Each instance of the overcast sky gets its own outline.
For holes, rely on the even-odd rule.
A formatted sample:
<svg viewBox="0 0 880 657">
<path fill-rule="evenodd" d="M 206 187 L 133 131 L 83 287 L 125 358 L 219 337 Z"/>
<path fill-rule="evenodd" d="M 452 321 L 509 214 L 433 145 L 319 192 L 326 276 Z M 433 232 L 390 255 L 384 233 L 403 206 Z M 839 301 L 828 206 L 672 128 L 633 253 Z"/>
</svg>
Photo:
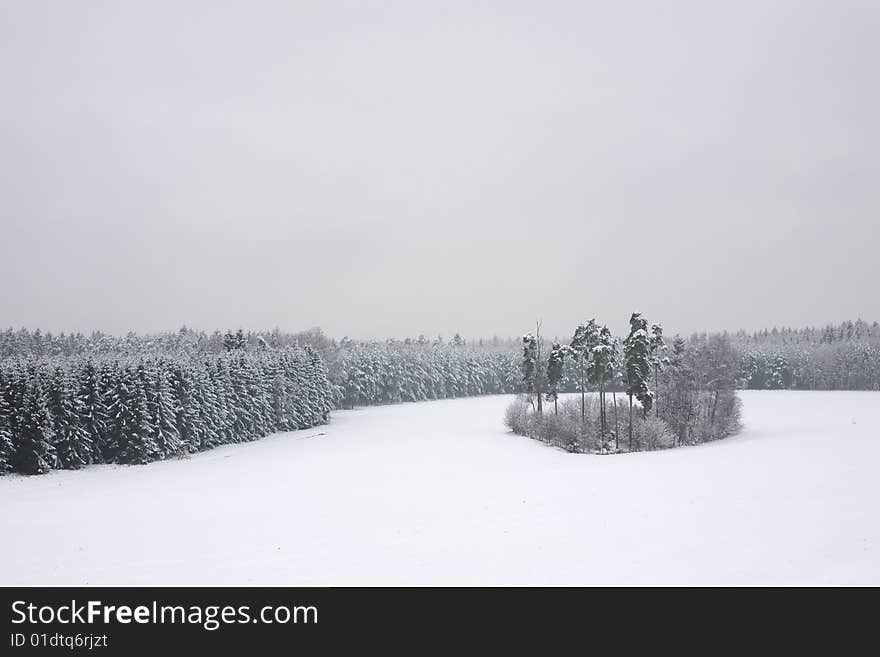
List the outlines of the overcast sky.
<svg viewBox="0 0 880 657">
<path fill-rule="evenodd" d="M 119 332 L 230 327 L 300 329 L 319 324 L 330 334 L 365 338 L 460 332 L 467 336 L 520 334 L 542 317 L 547 334 L 567 335 L 578 321 L 594 316 L 620 331 L 634 308 L 673 332 L 819 324 L 851 318 L 880 319 L 877 260 L 880 240 L 880 3 L 875 1 L 453 2 L 128 2 L 1 0 L 0 10 L 0 326 Z"/>
</svg>

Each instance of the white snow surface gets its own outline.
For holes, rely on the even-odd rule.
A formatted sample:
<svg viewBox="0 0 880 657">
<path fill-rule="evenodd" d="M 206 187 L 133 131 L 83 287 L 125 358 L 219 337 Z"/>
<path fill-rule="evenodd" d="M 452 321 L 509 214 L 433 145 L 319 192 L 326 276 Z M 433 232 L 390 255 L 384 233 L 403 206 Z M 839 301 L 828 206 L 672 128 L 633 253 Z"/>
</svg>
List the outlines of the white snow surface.
<svg viewBox="0 0 880 657">
<path fill-rule="evenodd" d="M 739 436 L 697 447 L 615 456 L 572 455 L 508 433 L 501 422 L 509 395 L 378 407 L 333 413 L 332 424 L 148 466 L 100 466 L 37 477 L 0 477 L 0 585 L 221 585 L 379 585 L 880 584 L 880 392 L 743 392 L 745 430 Z"/>
</svg>

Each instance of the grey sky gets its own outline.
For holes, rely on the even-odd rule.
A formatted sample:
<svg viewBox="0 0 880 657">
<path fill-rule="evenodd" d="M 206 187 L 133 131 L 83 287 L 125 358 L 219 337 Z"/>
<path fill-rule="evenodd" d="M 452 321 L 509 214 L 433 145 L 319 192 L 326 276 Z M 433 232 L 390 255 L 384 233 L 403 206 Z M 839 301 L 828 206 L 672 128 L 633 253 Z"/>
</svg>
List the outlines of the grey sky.
<svg viewBox="0 0 880 657">
<path fill-rule="evenodd" d="M 880 319 L 876 252 L 880 241 L 879 2 L 417 2 L 52 2 L 1 0 L 0 25 L 0 325 L 61 330 L 152 331 L 188 326 L 298 329 L 320 324 L 329 334 L 374 337 L 426 334 L 511 335 L 527 330 L 540 315 L 548 334 L 568 334 L 575 323 L 593 315 L 619 331 L 634 308 L 673 332 L 825 323 L 850 318 Z"/>
</svg>

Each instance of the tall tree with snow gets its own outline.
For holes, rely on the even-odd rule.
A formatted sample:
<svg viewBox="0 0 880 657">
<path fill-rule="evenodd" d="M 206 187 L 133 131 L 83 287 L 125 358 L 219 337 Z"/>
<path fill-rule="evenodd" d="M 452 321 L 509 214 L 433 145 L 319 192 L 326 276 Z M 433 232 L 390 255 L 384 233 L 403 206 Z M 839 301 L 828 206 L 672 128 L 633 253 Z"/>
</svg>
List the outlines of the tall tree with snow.
<svg viewBox="0 0 880 657">
<path fill-rule="evenodd" d="M 80 421 L 82 415 L 80 398 L 68 372 L 59 366 L 54 371 L 48 395 L 48 405 L 53 424 L 54 446 L 58 461 L 59 467 L 66 469 L 78 469 L 92 462 L 93 445 L 88 433 Z"/>
<path fill-rule="evenodd" d="M 599 387 L 601 437 L 604 443 L 607 427 L 607 415 L 605 391 L 606 384 L 613 378 L 618 359 L 617 343 L 607 326 L 603 326 L 599 333 L 597 343 L 591 350 L 591 360 L 588 373 L 590 382 Z M 616 447 L 618 446 L 617 439 L 615 435 Z"/>
<path fill-rule="evenodd" d="M 585 403 L 585 396 L 588 379 L 588 370 L 593 348 L 599 344 L 599 328 L 594 319 L 590 319 L 586 324 L 580 324 L 576 329 L 570 344 L 570 348 L 577 360 L 579 389 L 581 393 L 581 401 L 582 421 L 586 420 Z"/>
<path fill-rule="evenodd" d="M 521 365 L 522 379 L 524 388 L 526 392 L 534 392 L 537 367 L 537 342 L 535 336 L 529 333 L 522 336 L 523 350 Z"/>
<path fill-rule="evenodd" d="M 554 342 L 549 353 L 547 368 L 547 397 L 554 402 L 554 414 L 558 416 L 558 397 L 559 387 L 563 379 L 564 363 L 565 356 L 569 353 L 570 348 L 562 345 L 558 342 Z"/>
<path fill-rule="evenodd" d="M 56 456 L 53 441 L 54 437 L 51 417 L 48 409 L 46 395 L 42 383 L 38 377 L 34 376 L 25 385 L 18 423 L 18 439 L 13 462 L 14 469 L 21 474 L 46 474 L 56 463 Z"/>
<path fill-rule="evenodd" d="M 659 395 L 659 382 L 660 374 L 665 367 L 670 363 L 669 358 L 665 355 L 667 350 L 667 346 L 663 337 L 663 331 L 662 326 L 658 323 L 653 323 L 650 330 L 649 345 L 650 357 L 649 357 L 654 378 L 654 389 L 655 395 Z M 655 398 L 655 413 L 659 415 L 659 398 Z"/>
<path fill-rule="evenodd" d="M 77 407 L 80 414 L 80 423 L 88 435 L 92 451 L 91 462 L 100 462 L 103 458 L 103 451 L 108 438 L 108 413 L 107 404 L 104 397 L 104 387 L 101 380 L 102 376 L 90 358 L 85 363 L 79 376 L 78 393 L 78 403 Z"/>
<path fill-rule="evenodd" d="M 13 442 L 12 421 L 12 408 L 8 400 L 9 394 L 7 388 L 8 382 L 4 372 L 0 368 L 0 475 L 7 473 L 13 469 L 13 459 L 15 452 L 15 446 Z"/>
<path fill-rule="evenodd" d="M 154 438 L 155 430 L 151 421 L 147 389 L 148 378 L 145 371 L 145 367 L 142 363 L 133 374 L 129 400 L 130 420 L 126 431 L 123 435 L 119 453 L 117 457 L 120 463 L 133 464 L 144 464 L 159 458 L 161 453 L 156 444 Z"/>
<path fill-rule="evenodd" d="M 523 346 L 522 369 L 524 386 L 527 392 L 534 392 L 537 400 L 537 413 L 542 415 L 542 398 L 544 391 L 544 382 L 545 374 L 543 370 L 542 355 L 542 339 L 540 335 L 540 323 L 537 324 L 536 334 L 527 334 L 522 337 Z"/>
<path fill-rule="evenodd" d="M 153 365 L 153 367 L 144 371 L 144 378 L 142 382 L 147 392 L 149 421 L 151 432 L 151 438 L 161 458 L 184 453 L 185 451 L 176 422 L 177 416 L 177 406 L 170 380 L 170 374 L 162 362 Z"/>
<path fill-rule="evenodd" d="M 653 396 L 648 387 L 647 382 L 651 372 L 650 355 L 650 348 L 647 321 L 637 312 L 631 315 L 630 322 L 630 332 L 623 344 L 626 382 L 626 393 L 629 399 L 628 449 L 632 449 L 633 425 L 633 397 L 641 403 L 645 417 L 650 410 L 653 402 Z"/>
</svg>

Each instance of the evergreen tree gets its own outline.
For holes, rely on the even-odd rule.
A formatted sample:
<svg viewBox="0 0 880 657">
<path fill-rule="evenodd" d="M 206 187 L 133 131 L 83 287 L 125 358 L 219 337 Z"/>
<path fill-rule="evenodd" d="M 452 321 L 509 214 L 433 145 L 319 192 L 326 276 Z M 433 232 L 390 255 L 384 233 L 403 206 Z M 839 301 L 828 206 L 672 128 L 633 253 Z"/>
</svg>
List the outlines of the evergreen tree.
<svg viewBox="0 0 880 657">
<path fill-rule="evenodd" d="M 7 473 L 13 469 L 13 460 L 16 448 L 13 441 L 12 422 L 12 409 L 8 401 L 9 393 L 7 389 L 9 383 L 2 369 L 0 369 L 0 475 Z"/>
<path fill-rule="evenodd" d="M 85 362 L 79 377 L 78 400 L 77 409 L 80 414 L 79 423 L 87 434 L 91 448 L 90 462 L 97 463 L 103 460 L 104 446 L 108 439 L 108 411 L 101 379 L 102 378 L 93 361 L 90 359 Z"/>
<path fill-rule="evenodd" d="M 117 462 L 125 464 L 143 464 L 148 463 L 160 457 L 161 453 L 154 440 L 155 430 L 151 422 L 146 386 L 147 376 L 142 363 L 131 377 L 131 384 L 128 390 L 129 395 L 127 408 L 129 415 L 125 430 L 120 436 L 119 449 L 117 455 Z"/>
<path fill-rule="evenodd" d="M 89 435 L 80 422 L 82 410 L 79 397 L 73 382 L 66 371 L 60 366 L 55 368 L 48 395 L 48 405 L 53 425 L 54 445 L 59 467 L 66 469 L 78 469 L 91 462 L 93 448 Z"/>
<path fill-rule="evenodd" d="M 175 414 L 175 426 L 182 449 L 189 452 L 196 452 L 204 446 L 203 424 L 196 394 L 195 371 L 184 363 L 176 363 L 170 374 L 170 386 L 174 396 L 173 406 Z"/>
<path fill-rule="evenodd" d="M 632 313 L 630 320 L 630 332 L 623 345 L 624 351 L 626 386 L 626 393 L 629 399 L 629 414 L 628 449 L 632 449 L 633 424 L 632 419 L 634 396 L 642 405 L 645 417 L 651 408 L 653 400 L 652 394 L 648 388 L 647 381 L 651 371 L 650 360 L 650 349 L 647 323 L 640 313 Z"/>
<path fill-rule="evenodd" d="M 145 371 L 146 380 L 141 381 L 148 393 L 148 412 L 151 431 L 150 437 L 156 448 L 159 458 L 183 454 L 185 450 L 177 425 L 177 415 L 176 400 L 170 382 L 170 376 L 163 363 L 158 363 L 151 370 Z"/>
<path fill-rule="evenodd" d="M 669 358 L 664 355 L 667 351 L 667 347 L 663 337 L 663 330 L 661 324 L 655 323 L 651 325 L 651 333 L 649 339 L 650 362 L 654 376 L 654 386 L 655 394 L 659 394 L 659 382 L 660 374 L 665 367 L 670 363 Z M 654 398 L 656 408 L 655 412 L 659 417 L 659 398 Z"/>
<path fill-rule="evenodd" d="M 686 347 L 685 340 L 680 335 L 676 335 L 673 340 L 672 356 L 669 363 L 674 367 L 677 367 L 681 365 L 683 360 Z"/>
<path fill-rule="evenodd" d="M 580 324 L 576 329 L 570 344 L 570 348 L 577 358 L 579 388 L 581 395 L 582 422 L 586 420 L 585 407 L 585 397 L 590 360 L 594 347 L 599 344 L 599 328 L 594 319 L 590 319 L 586 324 Z"/>
<path fill-rule="evenodd" d="M 102 452 L 103 459 L 107 462 L 118 462 L 118 456 L 124 445 L 131 430 L 133 412 L 131 407 L 133 396 L 131 374 L 128 368 L 122 368 L 118 362 L 114 362 L 112 366 L 104 372 L 105 384 L 109 394 L 107 439 Z"/>
<path fill-rule="evenodd" d="M 230 331 L 228 330 L 224 335 L 223 341 L 224 349 L 228 352 L 235 350 L 237 347 L 237 343 L 235 335 Z"/>
<path fill-rule="evenodd" d="M 558 415 L 558 390 L 563 377 L 564 361 L 565 356 L 569 348 L 561 346 L 558 342 L 554 342 L 549 353 L 547 369 L 547 382 L 548 388 L 547 397 L 554 402 L 554 414 Z"/>
<path fill-rule="evenodd" d="M 39 378 L 33 377 L 26 385 L 23 393 L 22 404 L 18 420 L 18 442 L 13 460 L 14 469 L 21 474 L 45 474 L 56 464 L 56 456 L 53 444 L 53 436 L 52 420 L 48 409 L 45 391 Z"/>
<path fill-rule="evenodd" d="M 534 392 L 537 400 L 537 413 L 542 414 L 543 376 L 541 358 L 541 345 L 540 332 L 536 335 L 527 334 L 522 337 L 523 351 L 521 366 L 524 387 L 527 392 Z M 540 324 L 537 329 L 540 330 Z"/>
<path fill-rule="evenodd" d="M 618 350 L 616 341 L 606 325 L 599 332 L 597 343 L 591 350 L 591 361 L 588 374 L 590 382 L 599 387 L 600 403 L 600 416 L 601 436 L 604 444 L 607 427 L 607 417 L 605 390 L 606 384 L 612 380 L 618 362 Z M 615 434 L 615 448 L 619 447 L 618 438 Z"/>
</svg>

